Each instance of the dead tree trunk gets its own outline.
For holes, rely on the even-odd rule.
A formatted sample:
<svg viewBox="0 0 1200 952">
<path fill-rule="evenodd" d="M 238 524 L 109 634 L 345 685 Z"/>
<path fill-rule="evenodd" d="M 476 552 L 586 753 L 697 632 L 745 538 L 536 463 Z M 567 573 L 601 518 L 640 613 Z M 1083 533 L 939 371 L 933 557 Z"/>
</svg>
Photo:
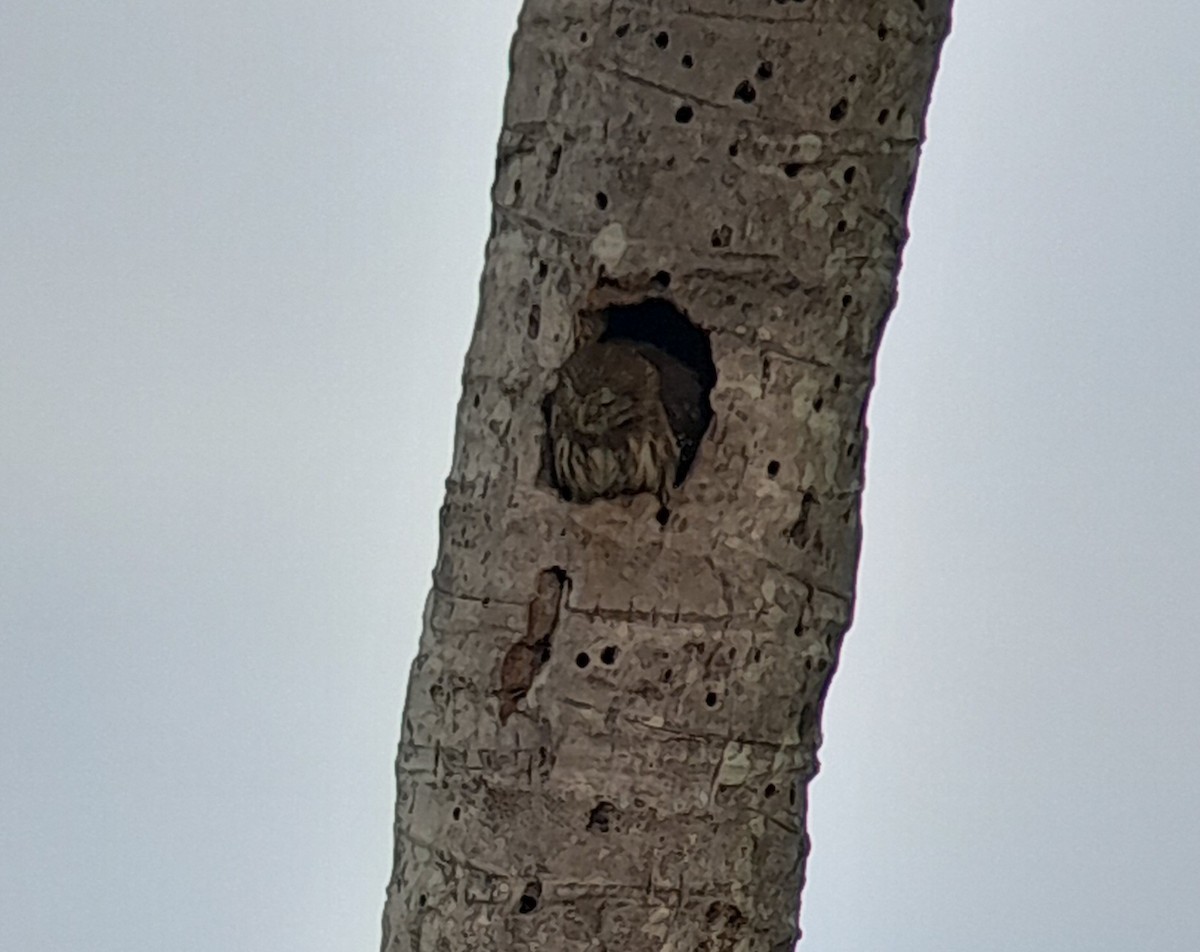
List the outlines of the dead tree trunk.
<svg viewBox="0 0 1200 952">
<path fill-rule="evenodd" d="M 806 787 L 818 768 L 821 705 L 852 615 L 865 439 L 864 417 L 880 335 L 891 308 L 927 105 L 951 0 L 527 0 L 517 31 L 493 196 L 495 209 L 441 524 L 441 547 L 405 709 L 398 761 L 395 865 L 384 917 L 384 952 L 666 952 L 774 952 L 793 948 L 806 853 Z"/>
</svg>

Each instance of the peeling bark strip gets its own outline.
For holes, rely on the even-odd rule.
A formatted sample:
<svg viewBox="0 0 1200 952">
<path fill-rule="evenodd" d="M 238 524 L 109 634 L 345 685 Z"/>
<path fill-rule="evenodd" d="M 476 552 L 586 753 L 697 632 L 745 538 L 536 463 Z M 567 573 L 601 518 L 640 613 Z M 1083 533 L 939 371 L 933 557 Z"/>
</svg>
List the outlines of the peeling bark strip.
<svg viewBox="0 0 1200 952">
<path fill-rule="evenodd" d="M 569 583 L 566 573 L 558 566 L 539 573 L 535 595 L 529 604 L 526 632 L 523 638 L 512 646 L 505 655 L 500 666 L 499 715 L 502 724 L 517 710 L 520 701 L 526 697 L 538 673 L 551 658 L 551 640 L 559 619 L 563 599 Z"/>
<path fill-rule="evenodd" d="M 395 863 L 384 915 L 384 952 L 781 952 L 793 948 L 805 860 L 807 784 L 817 771 L 822 704 L 851 616 L 859 544 L 865 413 L 879 340 L 891 306 L 930 89 L 949 15 L 947 0 L 526 0 L 513 49 L 479 316 L 467 359 L 434 584 L 410 681 L 398 758 Z M 670 512 L 637 481 L 570 501 L 546 475 L 550 433 L 544 404 L 571 355 L 604 338 L 663 345 L 666 313 L 686 314 L 710 365 L 666 349 L 702 376 L 713 416 L 688 470 L 669 487 Z"/>
</svg>

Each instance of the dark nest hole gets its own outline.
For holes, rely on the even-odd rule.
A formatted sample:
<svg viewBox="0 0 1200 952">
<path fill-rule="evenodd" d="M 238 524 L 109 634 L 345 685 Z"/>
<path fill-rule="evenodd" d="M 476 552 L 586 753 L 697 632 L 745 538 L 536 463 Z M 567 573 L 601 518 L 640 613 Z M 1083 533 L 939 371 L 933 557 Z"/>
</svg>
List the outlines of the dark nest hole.
<svg viewBox="0 0 1200 952">
<path fill-rule="evenodd" d="M 650 298 L 631 304 L 609 306 L 602 312 L 603 326 L 599 341 L 618 339 L 645 342 L 657 347 L 687 365 L 698 376 L 705 393 L 705 404 L 717 377 L 708 335 L 671 302 L 662 298 Z M 707 407 L 706 423 L 711 417 L 711 407 Z"/>
<path fill-rule="evenodd" d="M 669 301 L 662 298 L 650 298 L 631 304 L 613 305 L 603 311 L 604 326 L 599 338 L 600 342 L 621 339 L 650 344 L 680 361 L 695 374 L 702 388 L 698 430 L 684 442 L 679 466 L 674 481 L 676 487 L 683 483 L 693 463 L 699 443 L 708 429 L 713 414 L 709 397 L 717 376 L 708 335 L 691 321 L 686 314 Z M 657 515 L 660 524 L 666 525 L 664 514 L 669 516 L 664 507 Z"/>
</svg>

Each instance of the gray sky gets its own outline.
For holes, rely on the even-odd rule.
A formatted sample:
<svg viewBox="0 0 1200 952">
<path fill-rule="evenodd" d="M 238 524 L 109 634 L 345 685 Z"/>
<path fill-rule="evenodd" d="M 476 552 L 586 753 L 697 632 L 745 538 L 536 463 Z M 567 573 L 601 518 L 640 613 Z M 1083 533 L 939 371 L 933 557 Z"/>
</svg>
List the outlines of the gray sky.
<svg viewBox="0 0 1200 952">
<path fill-rule="evenodd" d="M 429 4 L 284 0 L 210 4 L 7 0 L 0 18 L 0 948 L 28 952 L 352 952 L 375 948 L 389 863 L 397 717 L 429 577 L 462 359 L 474 315 L 514 0 Z M 1197 307 L 1200 121 L 1199 6 L 1183 0 L 1122 4 L 1080 0 L 961 0 L 935 96 L 898 308 L 886 337 L 872 409 L 860 606 L 827 707 L 824 771 L 814 786 L 810 872 L 803 919 L 809 952 L 1191 952 L 1200 947 L 1200 500 L 1200 318 Z"/>
</svg>

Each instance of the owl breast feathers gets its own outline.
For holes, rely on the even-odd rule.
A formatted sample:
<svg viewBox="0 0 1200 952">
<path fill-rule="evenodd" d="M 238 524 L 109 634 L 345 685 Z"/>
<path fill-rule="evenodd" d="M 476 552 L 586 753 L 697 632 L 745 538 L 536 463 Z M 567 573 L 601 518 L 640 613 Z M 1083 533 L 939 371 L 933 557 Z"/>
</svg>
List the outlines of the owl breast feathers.
<svg viewBox="0 0 1200 952">
<path fill-rule="evenodd" d="M 669 487 L 681 483 L 708 421 L 707 396 L 695 373 L 681 361 L 651 344 L 621 338 L 586 344 L 568 358 L 559 371 L 558 384 L 549 396 L 547 408 L 550 450 L 554 479 L 564 498 L 576 502 L 650 491 L 664 501 Z"/>
</svg>

